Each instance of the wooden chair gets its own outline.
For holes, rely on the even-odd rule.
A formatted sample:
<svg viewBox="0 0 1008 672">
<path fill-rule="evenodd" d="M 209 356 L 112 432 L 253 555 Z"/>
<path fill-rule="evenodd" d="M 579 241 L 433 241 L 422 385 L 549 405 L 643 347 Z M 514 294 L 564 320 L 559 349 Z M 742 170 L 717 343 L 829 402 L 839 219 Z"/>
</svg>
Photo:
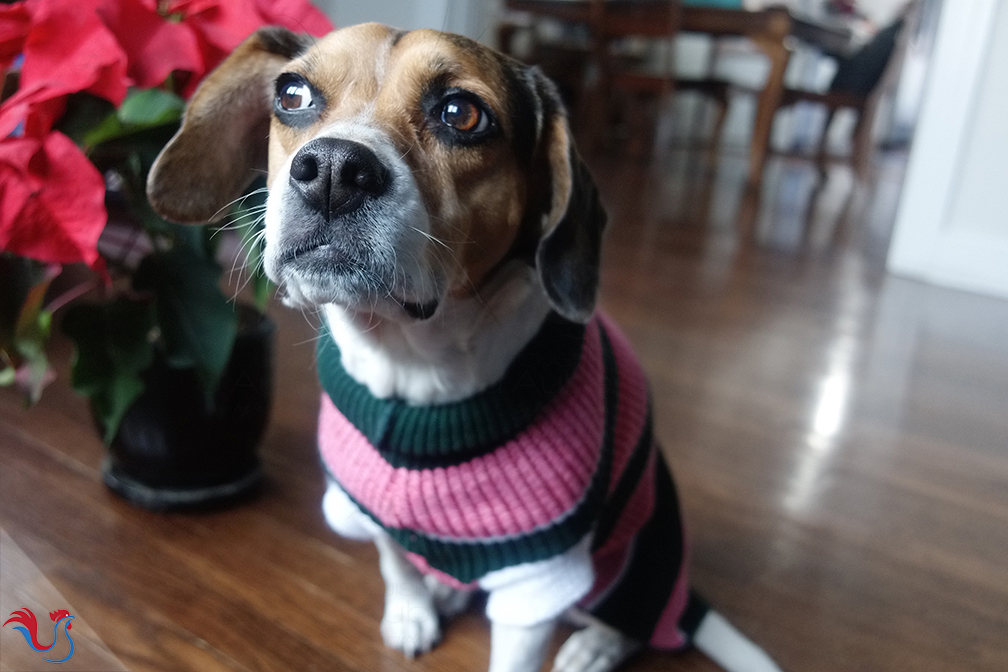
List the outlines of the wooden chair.
<svg viewBox="0 0 1008 672">
<path fill-rule="evenodd" d="M 498 27 L 498 48 L 515 57 L 515 38 L 521 32 L 533 36 L 527 52 L 520 55 L 524 60 L 539 65 L 557 84 L 573 116 L 582 149 L 586 152 L 592 152 L 607 134 L 615 101 L 621 100 L 623 117 L 635 131 L 630 134 L 636 145 L 644 144 L 643 136 L 650 139 L 656 119 L 649 108 L 657 108 L 677 91 L 695 91 L 717 103 L 715 129 L 721 128 L 727 107 L 730 84 L 724 81 L 709 79 L 679 79 L 674 76 L 672 42 L 680 27 L 681 8 L 678 0 L 641 0 L 637 2 L 608 3 L 603 0 L 590 0 L 586 35 L 580 34 L 573 40 L 544 42 L 537 39 L 535 20 L 521 15 L 508 16 Z M 647 72 L 643 59 L 615 51 L 613 46 L 625 37 L 668 41 L 667 59 L 658 72 Z M 715 151 L 719 135 L 715 133 L 711 151 Z"/>
<path fill-rule="evenodd" d="M 679 91 L 694 91 L 716 102 L 715 130 L 721 130 L 727 108 L 730 83 L 715 79 L 684 79 L 676 77 L 673 41 L 680 29 L 682 9 L 679 0 L 645 0 L 640 2 L 615 4 L 600 0 L 590 0 L 590 29 L 592 37 L 592 61 L 596 75 L 595 85 L 581 108 L 587 130 L 584 134 L 593 149 L 604 136 L 614 100 L 618 97 L 631 112 L 624 115 L 631 129 L 631 150 L 650 143 L 661 105 Z M 613 44 L 622 39 L 631 37 L 666 41 L 665 61 L 657 71 L 645 70 L 642 60 L 627 58 L 613 51 Z M 712 154 L 716 152 L 719 136 L 716 132 L 709 149 Z M 655 5 L 660 5 L 660 11 L 655 12 Z"/>
<path fill-rule="evenodd" d="M 603 0 L 590 0 L 589 27 L 591 43 L 589 57 L 591 81 L 586 85 L 576 116 L 581 122 L 579 126 L 582 146 L 588 154 L 598 149 L 613 119 L 614 111 L 622 114 L 630 126 L 642 128 L 641 122 L 646 116 L 642 109 L 635 109 L 634 105 L 644 106 L 672 95 L 675 89 L 674 78 L 655 76 L 644 71 L 640 59 L 614 51 L 614 46 L 624 39 L 630 37 L 672 40 L 679 30 L 681 9 L 678 0 L 665 1 L 649 0 L 637 3 L 621 3 L 615 7 Z M 674 65 L 672 49 L 667 49 L 665 67 L 670 73 Z M 656 1 L 664 5 L 655 13 Z M 612 109 L 617 100 L 622 103 L 617 110 Z"/>
<path fill-rule="evenodd" d="M 822 93 L 797 89 L 784 88 L 778 109 L 802 102 L 821 104 L 827 108 L 827 119 L 817 148 L 816 159 L 821 171 L 824 175 L 828 159 L 826 147 L 829 128 L 837 111 L 841 109 L 853 109 L 858 116 L 853 136 L 853 150 L 851 159 L 859 179 L 866 180 L 869 173 L 873 124 L 879 103 L 885 91 L 894 84 L 902 67 L 904 55 L 918 17 L 920 4 L 919 0 L 911 0 L 894 23 L 881 30 L 866 44 L 851 55 L 838 58 L 838 68 L 827 91 Z"/>
<path fill-rule="evenodd" d="M 572 39 L 566 39 L 544 41 L 539 38 L 536 18 L 520 14 L 512 14 L 504 16 L 497 29 L 497 47 L 503 53 L 538 66 L 557 84 L 563 99 L 569 109 L 578 109 L 590 58 L 590 50 L 587 39 L 581 35 L 577 35 Z M 519 54 L 515 44 L 519 35 L 530 38 L 525 44 L 525 49 Z"/>
</svg>

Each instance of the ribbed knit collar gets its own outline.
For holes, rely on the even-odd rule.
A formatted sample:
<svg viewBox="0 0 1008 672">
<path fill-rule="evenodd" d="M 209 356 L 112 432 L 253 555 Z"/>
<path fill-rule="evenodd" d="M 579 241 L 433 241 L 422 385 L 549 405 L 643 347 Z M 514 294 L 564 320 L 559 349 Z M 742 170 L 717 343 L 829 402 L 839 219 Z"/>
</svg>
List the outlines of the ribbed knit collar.
<svg viewBox="0 0 1008 672">
<path fill-rule="evenodd" d="M 500 381 L 467 399 L 452 403 L 420 406 L 411 405 L 400 399 L 380 399 L 351 377 L 342 366 L 340 351 L 325 324 L 317 348 L 317 363 L 321 384 L 335 406 L 382 454 L 394 466 L 413 468 L 431 468 L 463 462 L 494 449 L 523 431 L 559 392 L 577 369 L 583 349 L 585 326 L 551 316 L 511 364 Z"/>
</svg>

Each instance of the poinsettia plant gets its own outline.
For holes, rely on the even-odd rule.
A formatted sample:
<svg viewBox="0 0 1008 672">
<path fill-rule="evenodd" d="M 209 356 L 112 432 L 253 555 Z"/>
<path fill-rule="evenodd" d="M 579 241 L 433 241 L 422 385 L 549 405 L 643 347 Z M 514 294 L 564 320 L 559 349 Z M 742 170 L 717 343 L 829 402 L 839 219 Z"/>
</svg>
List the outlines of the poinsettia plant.
<svg viewBox="0 0 1008 672">
<path fill-rule="evenodd" d="M 264 25 L 280 25 L 319 37 L 333 29 L 327 18 L 306 0 L 24 0 L 0 3 L 0 177 L 0 386 L 18 386 L 32 403 L 54 377 L 45 354 L 54 313 L 65 307 L 61 325 L 77 346 L 70 382 L 89 398 L 109 442 L 125 412 L 145 387 L 141 375 L 158 355 L 172 366 L 195 368 L 210 398 L 229 357 L 236 330 L 236 311 L 220 288 L 219 227 L 183 227 L 161 219 L 148 205 L 145 194 L 146 172 L 178 127 L 185 103 L 204 77 L 252 32 Z M 255 225 L 263 203 L 262 189 L 252 189 L 223 221 L 244 226 L 253 268 L 257 267 Z M 255 273 L 257 301 L 266 301 L 266 279 Z"/>
</svg>

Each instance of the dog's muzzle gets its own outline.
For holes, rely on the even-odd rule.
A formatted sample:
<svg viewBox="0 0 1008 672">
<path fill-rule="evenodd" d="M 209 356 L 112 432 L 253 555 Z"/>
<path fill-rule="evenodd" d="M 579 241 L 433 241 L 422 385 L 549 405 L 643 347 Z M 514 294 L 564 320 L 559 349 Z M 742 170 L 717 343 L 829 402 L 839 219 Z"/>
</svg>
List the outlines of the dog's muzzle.
<svg viewBox="0 0 1008 672">
<path fill-rule="evenodd" d="M 359 209 L 370 199 L 377 199 L 388 191 L 391 174 L 372 150 L 360 143 L 345 139 L 329 138 L 318 138 L 307 143 L 295 154 L 290 169 L 290 183 L 295 192 L 299 194 L 309 208 L 321 215 L 328 222 Z"/>
<path fill-rule="evenodd" d="M 328 130 L 333 134 L 313 138 L 294 153 L 271 189 L 267 203 L 265 269 L 270 278 L 282 287 L 286 302 L 303 305 L 331 303 L 375 309 L 386 303 L 396 305 L 396 312 L 415 320 L 430 318 L 437 308 L 443 287 L 438 267 L 430 264 L 424 252 L 429 242 L 429 220 L 411 171 L 387 137 L 362 126 Z"/>
</svg>

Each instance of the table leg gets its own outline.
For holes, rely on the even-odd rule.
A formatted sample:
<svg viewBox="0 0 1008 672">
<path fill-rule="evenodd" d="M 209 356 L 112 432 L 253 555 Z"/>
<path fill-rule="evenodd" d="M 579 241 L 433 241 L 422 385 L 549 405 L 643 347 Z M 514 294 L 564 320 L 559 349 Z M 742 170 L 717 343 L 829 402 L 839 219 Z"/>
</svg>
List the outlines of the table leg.
<svg viewBox="0 0 1008 672">
<path fill-rule="evenodd" d="M 776 37 L 754 37 L 754 43 L 769 57 L 771 66 L 765 86 L 758 99 L 757 109 L 750 150 L 748 181 L 750 185 L 757 185 L 761 182 L 763 168 L 768 148 L 773 119 L 778 107 L 784 86 L 784 76 L 790 56 L 790 51 L 785 44 L 785 36 Z"/>
</svg>

